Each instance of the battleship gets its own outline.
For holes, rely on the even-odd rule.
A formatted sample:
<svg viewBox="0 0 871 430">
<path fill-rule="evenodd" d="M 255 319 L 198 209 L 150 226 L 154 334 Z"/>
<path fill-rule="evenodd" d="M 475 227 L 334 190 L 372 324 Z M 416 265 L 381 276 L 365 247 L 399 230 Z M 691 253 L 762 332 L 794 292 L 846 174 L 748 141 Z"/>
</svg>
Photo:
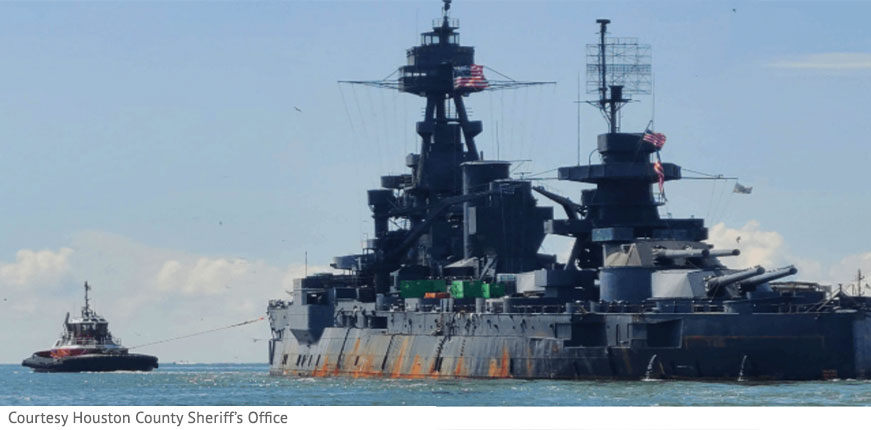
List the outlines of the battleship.
<svg viewBox="0 0 871 430">
<path fill-rule="evenodd" d="M 808 380 L 867 377 L 871 371 L 871 324 L 869 300 L 828 291 L 818 284 L 780 281 L 797 272 L 796 268 L 727 267 L 728 259 L 740 253 L 739 249 L 717 249 L 705 242 L 709 235 L 702 219 L 659 217 L 663 182 L 683 179 L 680 165 L 660 162 L 666 136 L 648 129 L 637 133 L 620 132 L 619 113 L 629 100 L 627 89 L 609 68 L 607 19 L 597 20 L 599 35 L 587 73 L 594 75 L 596 99 L 609 127 L 596 141 L 601 163 L 557 168 L 559 180 L 585 185 L 578 201 L 511 175 L 511 162 L 484 159 L 475 142 L 483 123 L 470 119 L 464 100 L 480 92 L 521 82 L 488 80 L 474 58 L 474 47 L 459 45 L 458 21 L 450 17 L 450 0 L 445 0 L 441 15 L 421 37 L 421 44 L 407 50 L 407 64 L 399 67 L 397 80 L 367 82 L 425 98 L 424 118 L 416 124 L 420 150 L 405 157 L 409 173 L 381 176 L 381 188 L 367 191 L 375 231 L 362 253 L 335 257 L 331 265 L 337 272 L 314 274 L 295 281 L 290 299 L 270 300 L 267 310 L 272 336 L 269 345 L 270 374 L 301 377 L 420 378 Z M 573 245 L 566 262 L 538 251 L 548 234 L 571 238 Z M 536 197 L 553 201 L 553 206 L 540 204 Z"/>
<path fill-rule="evenodd" d="M 71 319 L 68 312 L 63 324 L 63 333 L 51 349 L 37 352 L 23 361 L 22 365 L 33 369 L 37 372 L 95 372 L 118 371 L 148 371 L 158 368 L 158 358 L 150 355 L 128 353 L 128 349 L 121 345 L 119 339 L 113 337 L 108 328 L 108 321 L 96 313 L 90 306 L 88 294 L 91 288 L 86 281 L 84 285 L 85 293 L 85 303 L 81 310 L 81 317 Z"/>
</svg>

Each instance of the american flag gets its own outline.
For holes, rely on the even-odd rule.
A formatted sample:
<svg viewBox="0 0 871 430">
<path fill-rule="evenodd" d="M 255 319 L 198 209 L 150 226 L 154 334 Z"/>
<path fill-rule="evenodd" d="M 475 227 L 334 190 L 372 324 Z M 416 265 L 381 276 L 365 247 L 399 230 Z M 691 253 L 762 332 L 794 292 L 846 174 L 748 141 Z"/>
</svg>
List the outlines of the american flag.
<svg viewBox="0 0 871 430">
<path fill-rule="evenodd" d="M 661 149 L 664 145 L 666 141 L 666 137 L 664 134 L 660 133 L 651 132 L 650 130 L 646 130 L 642 138 L 641 139 L 652 144 L 658 149 Z"/>
<path fill-rule="evenodd" d="M 454 88 L 469 88 L 480 91 L 486 89 L 489 85 L 483 73 L 483 65 L 474 65 L 456 67 L 454 73 Z"/>
<path fill-rule="evenodd" d="M 661 161 L 657 155 L 657 160 L 653 163 L 653 168 L 658 178 L 658 183 L 660 195 L 664 196 L 664 182 L 665 178 L 664 171 Z"/>
</svg>

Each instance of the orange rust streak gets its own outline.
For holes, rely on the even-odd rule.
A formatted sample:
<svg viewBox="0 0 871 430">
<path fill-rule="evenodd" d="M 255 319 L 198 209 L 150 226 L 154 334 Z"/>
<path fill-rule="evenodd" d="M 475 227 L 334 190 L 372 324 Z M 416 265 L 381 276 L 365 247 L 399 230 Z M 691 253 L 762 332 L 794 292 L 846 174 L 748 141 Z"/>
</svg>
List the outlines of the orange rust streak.
<svg viewBox="0 0 871 430">
<path fill-rule="evenodd" d="M 391 373 L 391 378 L 399 378 L 401 370 L 407 347 L 408 347 L 409 337 L 404 337 L 399 353 L 394 363 Z"/>
<path fill-rule="evenodd" d="M 374 356 L 370 354 L 364 356 L 362 364 L 358 368 L 355 372 L 354 378 L 363 377 L 367 377 L 375 376 L 372 366 L 374 361 Z"/>
<path fill-rule="evenodd" d="M 488 376 L 492 378 L 495 378 L 498 374 L 497 360 L 495 358 L 491 358 L 490 360 L 488 372 Z"/>
<path fill-rule="evenodd" d="M 324 359 L 323 364 L 320 369 L 315 368 L 312 373 L 313 378 L 314 377 L 324 377 L 328 376 L 329 372 L 328 365 L 329 357 L 328 355 L 324 355 Z"/>
<path fill-rule="evenodd" d="M 419 355 L 415 355 L 413 361 L 412 366 L 408 375 L 407 376 L 408 379 L 417 379 L 422 378 L 426 376 L 421 372 L 422 368 L 422 364 Z"/>
<path fill-rule="evenodd" d="M 533 354 L 532 350 L 530 346 L 527 346 L 527 353 L 526 364 L 527 376 L 529 376 L 533 374 L 533 359 L 532 361 Z"/>
<path fill-rule="evenodd" d="M 462 356 L 456 358 L 456 363 L 454 372 L 454 376 L 465 376 L 465 370 L 463 367 L 464 361 Z"/>
<path fill-rule="evenodd" d="M 351 365 L 358 355 L 358 352 L 360 344 L 360 338 L 357 338 L 354 345 L 353 350 L 351 353 L 345 356 L 345 363 L 344 367 L 347 368 L 351 368 Z"/>
<path fill-rule="evenodd" d="M 501 378 L 510 378 L 510 358 L 508 352 L 507 346 L 503 344 L 502 359 L 501 366 L 499 376 Z"/>
<path fill-rule="evenodd" d="M 359 351 L 359 339 L 355 342 L 354 353 L 359 357 L 355 359 L 355 365 L 353 369 L 350 373 L 353 378 L 358 378 L 365 375 L 366 372 L 371 370 L 371 363 L 373 359 L 370 349 L 366 348 L 362 351 Z M 359 362 L 361 358 L 363 362 Z"/>
</svg>

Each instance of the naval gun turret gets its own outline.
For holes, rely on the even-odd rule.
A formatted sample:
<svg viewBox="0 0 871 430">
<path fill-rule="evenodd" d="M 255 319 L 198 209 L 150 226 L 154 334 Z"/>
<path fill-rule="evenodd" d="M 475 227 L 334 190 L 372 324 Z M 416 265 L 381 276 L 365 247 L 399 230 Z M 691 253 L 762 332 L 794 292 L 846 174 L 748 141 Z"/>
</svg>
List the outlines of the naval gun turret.
<svg viewBox="0 0 871 430">
<path fill-rule="evenodd" d="M 588 90 L 599 95 L 599 100 L 588 102 L 600 109 L 608 124 L 609 132 L 598 136 L 597 149 L 602 163 L 558 168 L 558 179 L 595 185 L 594 189 L 583 190 L 581 194 L 582 218 L 549 221 L 546 225 L 547 233 L 572 237 L 575 241 L 566 267 L 595 273 L 598 278 L 599 295 L 602 299 L 638 303 L 649 298 L 651 293 L 651 274 L 655 268 L 639 263 L 631 264 L 623 256 L 635 242 L 642 241 L 658 241 L 657 248 L 645 247 L 644 258 L 652 258 L 670 266 L 680 265 L 687 260 L 708 259 L 711 254 L 709 247 L 700 242 L 708 238 L 702 219 L 661 219 L 657 210 L 665 194 L 654 195 L 651 185 L 681 179 L 681 167 L 672 163 L 652 162 L 651 158 L 665 143 L 647 139 L 646 133 L 620 133 L 619 109 L 631 100 L 629 95 L 650 91 L 642 85 L 617 79 L 633 70 L 649 74 L 650 64 L 636 64 L 630 68 L 625 64 L 614 64 L 612 51 L 615 41 L 606 37 L 608 19 L 597 20 L 600 26 L 600 43 L 588 47 L 588 57 L 594 62 L 589 65 Z"/>
<path fill-rule="evenodd" d="M 653 251 L 653 255 L 658 258 L 672 259 L 679 258 L 704 258 L 710 256 L 710 250 L 706 249 L 694 249 L 691 248 L 687 249 L 678 250 L 668 249 L 658 249 Z"/>
<path fill-rule="evenodd" d="M 752 277 L 765 273 L 765 269 L 760 266 L 755 266 L 755 267 L 736 272 L 729 274 L 709 277 L 706 281 L 706 287 L 710 295 L 714 295 L 717 290 L 727 285 L 745 280 Z"/>
<path fill-rule="evenodd" d="M 778 269 L 767 272 L 742 280 L 738 284 L 742 292 L 751 291 L 755 289 L 758 285 L 783 278 L 797 273 L 799 271 L 793 266 L 788 266 L 783 268 Z"/>
</svg>

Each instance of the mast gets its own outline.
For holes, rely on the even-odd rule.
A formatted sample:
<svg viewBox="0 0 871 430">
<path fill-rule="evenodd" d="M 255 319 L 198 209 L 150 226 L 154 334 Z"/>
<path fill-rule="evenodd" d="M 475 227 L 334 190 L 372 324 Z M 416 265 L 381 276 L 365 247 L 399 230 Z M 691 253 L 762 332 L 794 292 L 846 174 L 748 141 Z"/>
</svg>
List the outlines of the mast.
<svg viewBox="0 0 871 430">
<path fill-rule="evenodd" d="M 508 162 L 484 162 L 475 139 L 483 130 L 483 122 L 473 119 L 466 105 L 466 98 L 481 92 L 547 84 L 551 82 L 516 81 L 491 69 L 498 79 L 485 78 L 485 66 L 475 63 L 475 47 L 460 45 L 459 20 L 450 16 L 452 0 L 442 0 L 442 16 L 433 20 L 431 30 L 421 33 L 420 44 L 406 50 L 406 62 L 387 78 L 375 81 L 339 81 L 345 83 L 393 89 L 425 99 L 424 116 L 415 125 L 420 151 L 406 155 L 406 165 L 411 171 L 405 174 L 382 176 L 381 188 L 368 190 L 368 201 L 374 220 L 374 237 L 366 240 L 364 254 L 338 257 L 340 261 L 333 267 L 351 270 L 366 283 L 371 281 L 377 293 L 388 293 L 395 280 L 404 276 L 403 269 L 414 279 L 440 275 L 443 268 L 457 261 L 480 254 L 470 237 L 478 234 L 483 238 L 486 227 L 472 223 L 469 227 L 469 201 L 484 197 L 482 193 L 498 193 L 487 186 L 490 181 L 510 179 Z M 525 247 L 512 246 L 513 253 L 525 256 L 516 259 L 523 268 L 537 264 L 536 250 L 527 253 Z M 477 175 L 469 173 L 476 181 L 464 181 L 465 169 L 483 172 Z M 532 245 L 536 236 L 530 233 L 522 239 Z M 483 207 L 473 212 L 476 216 L 485 216 Z M 499 263 L 503 268 L 512 263 L 506 258 Z M 530 215 L 543 217 L 545 212 L 539 211 Z M 503 237 L 492 232 L 490 237 Z M 516 219 L 530 219 L 525 215 Z M 534 221 L 539 227 L 544 222 Z"/>
<path fill-rule="evenodd" d="M 611 21 L 608 19 L 598 19 L 596 22 L 600 24 L 600 29 L 599 62 L 601 75 L 600 94 L 600 101 L 599 99 L 600 109 L 604 112 L 608 113 L 606 106 L 608 101 L 607 98 L 607 87 L 606 56 L 605 51 L 606 47 L 605 42 L 605 37 L 607 26 Z M 611 114 L 605 118 L 609 125 L 609 133 L 615 133 L 616 131 L 614 119 L 614 110 L 612 105 Z"/>
<path fill-rule="evenodd" d="M 83 315 L 86 315 L 90 313 L 89 302 L 89 298 L 88 293 L 91 288 L 87 282 L 87 280 L 84 284 L 85 298 L 85 305 L 83 309 Z"/>
<path fill-rule="evenodd" d="M 597 71 L 599 100 L 591 103 L 596 105 L 600 109 L 608 124 L 609 133 L 614 134 L 620 131 L 618 113 L 621 107 L 632 100 L 623 97 L 624 87 L 629 84 L 628 92 L 634 91 L 638 93 L 650 92 L 641 87 L 640 82 L 624 82 L 627 78 L 644 79 L 644 75 L 649 75 L 649 64 L 643 64 L 644 56 L 639 54 L 639 47 L 642 51 L 646 48 L 630 40 L 624 39 L 606 39 L 607 25 L 611 23 L 609 19 L 599 19 L 595 21 L 600 25 L 599 42 L 596 46 L 596 64 L 588 66 L 588 73 L 592 70 Z M 609 72 L 609 55 L 612 61 L 619 57 L 628 57 L 632 62 L 621 64 L 611 64 L 611 71 Z M 609 73 L 611 78 L 609 83 Z"/>
<path fill-rule="evenodd" d="M 87 319 L 96 316 L 96 313 L 90 308 L 89 297 L 89 292 L 92 288 L 87 281 L 84 283 L 85 303 L 82 309 L 82 318 Z"/>
<path fill-rule="evenodd" d="M 602 248 L 644 239 L 675 239 L 693 241 L 704 240 L 708 235 L 701 219 L 661 219 L 657 209 L 658 203 L 654 198 L 650 185 L 659 180 L 649 157 L 658 149 L 642 139 L 643 133 L 628 133 L 620 132 L 618 115 L 621 107 L 631 100 L 623 95 L 650 94 L 651 50 L 649 45 L 640 43 L 636 38 L 621 38 L 606 37 L 609 19 L 598 19 L 599 33 L 595 43 L 587 45 L 587 93 L 597 95 L 598 99 L 585 102 L 600 110 L 608 125 L 607 132 L 597 136 L 597 150 L 601 157 L 601 164 L 578 165 L 558 168 L 558 179 L 596 185 L 596 189 L 586 189 L 581 192 L 582 221 L 553 221 L 551 230 L 575 239 L 566 270 L 597 270 L 604 265 Z M 670 163 L 661 163 L 665 182 L 682 178 L 680 166 Z M 607 284 L 603 297 L 609 297 Z"/>
</svg>

